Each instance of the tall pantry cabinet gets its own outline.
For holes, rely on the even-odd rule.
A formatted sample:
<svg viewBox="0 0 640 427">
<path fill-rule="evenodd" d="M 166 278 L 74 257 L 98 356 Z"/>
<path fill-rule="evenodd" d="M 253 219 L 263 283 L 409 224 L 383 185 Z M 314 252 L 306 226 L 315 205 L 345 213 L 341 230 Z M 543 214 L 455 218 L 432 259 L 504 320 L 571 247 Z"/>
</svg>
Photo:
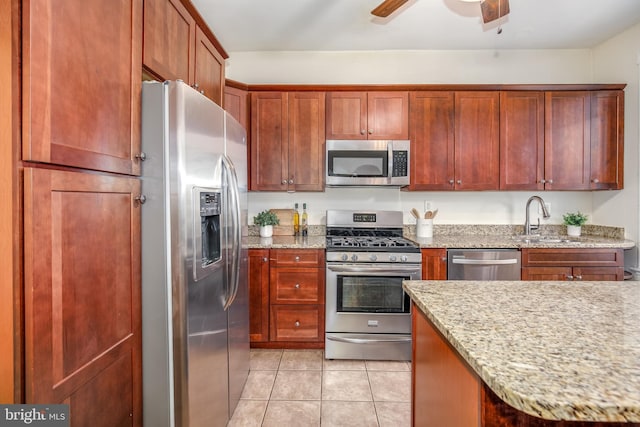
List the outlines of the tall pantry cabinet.
<svg viewBox="0 0 640 427">
<path fill-rule="evenodd" d="M 24 347 L 23 361 L 16 356 L 14 365 L 23 365 L 24 384 L 13 398 L 19 403 L 68 403 L 72 426 L 108 426 L 141 425 L 140 206 L 138 199 L 140 195 L 140 96 L 142 64 L 142 0 L 119 1 L 23 0 L 21 32 L 13 37 L 22 42 L 22 70 L 15 70 L 22 80 L 21 162 L 17 160 L 14 167 L 23 177 L 24 270 L 23 291 L 24 306 L 17 305 L 15 311 L 24 311 L 24 334 L 17 333 L 18 348 Z"/>
</svg>

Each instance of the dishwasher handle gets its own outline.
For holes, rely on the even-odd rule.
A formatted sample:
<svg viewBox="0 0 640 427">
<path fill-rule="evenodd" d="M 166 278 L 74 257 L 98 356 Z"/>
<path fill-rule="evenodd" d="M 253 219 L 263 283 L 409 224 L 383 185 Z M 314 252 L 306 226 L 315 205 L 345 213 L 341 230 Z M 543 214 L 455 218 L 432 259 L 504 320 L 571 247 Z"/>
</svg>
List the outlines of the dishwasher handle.
<svg viewBox="0 0 640 427">
<path fill-rule="evenodd" d="M 451 259 L 453 264 L 478 265 L 500 265 L 516 264 L 520 261 L 515 258 L 494 260 L 488 259 L 478 259 L 456 258 Z"/>
</svg>

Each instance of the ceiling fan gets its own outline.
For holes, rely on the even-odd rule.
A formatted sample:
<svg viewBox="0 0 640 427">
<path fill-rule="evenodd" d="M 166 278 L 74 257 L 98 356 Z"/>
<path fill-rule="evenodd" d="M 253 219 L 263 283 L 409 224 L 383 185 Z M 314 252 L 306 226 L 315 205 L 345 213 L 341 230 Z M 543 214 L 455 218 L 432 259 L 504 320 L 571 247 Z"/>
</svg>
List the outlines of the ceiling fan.
<svg viewBox="0 0 640 427">
<path fill-rule="evenodd" d="M 481 1 L 481 10 L 484 23 L 488 23 L 508 14 L 510 12 L 509 7 L 509 0 L 461 0 L 464 1 Z M 385 18 L 409 1 L 407 0 L 385 0 L 371 11 L 372 15 Z"/>
</svg>

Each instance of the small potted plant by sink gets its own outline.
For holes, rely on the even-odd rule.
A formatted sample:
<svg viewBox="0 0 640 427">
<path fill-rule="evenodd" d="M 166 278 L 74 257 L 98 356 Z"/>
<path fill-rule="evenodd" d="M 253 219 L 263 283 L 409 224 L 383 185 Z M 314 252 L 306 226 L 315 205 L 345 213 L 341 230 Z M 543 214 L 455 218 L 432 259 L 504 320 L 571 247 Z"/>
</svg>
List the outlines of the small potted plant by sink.
<svg viewBox="0 0 640 427">
<path fill-rule="evenodd" d="M 568 236 L 576 237 L 580 236 L 581 232 L 581 226 L 587 222 L 588 216 L 578 211 L 574 213 L 567 213 L 563 215 L 563 221 L 567 228 L 567 232 Z"/>
<path fill-rule="evenodd" d="M 260 226 L 260 237 L 271 237 L 273 234 L 273 225 L 279 225 L 279 219 L 275 213 L 269 210 L 264 210 L 254 217 L 254 224 Z"/>
</svg>

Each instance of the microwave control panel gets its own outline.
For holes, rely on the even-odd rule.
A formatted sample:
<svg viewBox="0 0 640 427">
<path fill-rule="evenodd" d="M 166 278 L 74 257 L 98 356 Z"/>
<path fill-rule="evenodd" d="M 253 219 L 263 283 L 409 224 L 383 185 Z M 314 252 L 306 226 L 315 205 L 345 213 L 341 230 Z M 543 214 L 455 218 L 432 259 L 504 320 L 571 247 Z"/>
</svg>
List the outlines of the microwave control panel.
<svg viewBox="0 0 640 427">
<path fill-rule="evenodd" d="M 408 151 L 397 151 L 393 150 L 393 160 L 392 165 L 393 163 L 392 177 L 406 177 L 408 174 Z"/>
</svg>

